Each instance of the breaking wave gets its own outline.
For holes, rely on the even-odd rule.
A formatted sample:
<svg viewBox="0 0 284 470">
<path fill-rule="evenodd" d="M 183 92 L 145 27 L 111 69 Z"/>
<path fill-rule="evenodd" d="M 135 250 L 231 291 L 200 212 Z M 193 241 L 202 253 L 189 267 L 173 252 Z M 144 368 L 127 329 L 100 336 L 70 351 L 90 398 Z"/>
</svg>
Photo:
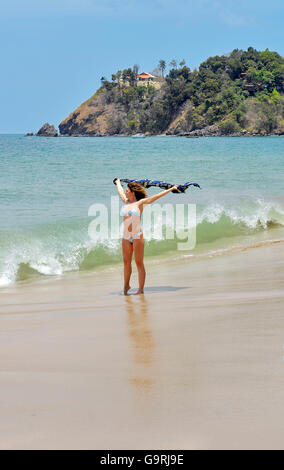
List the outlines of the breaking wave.
<svg viewBox="0 0 284 470">
<path fill-rule="evenodd" d="M 122 261 L 120 240 L 107 238 L 103 239 L 91 240 L 88 235 L 89 218 L 84 220 L 66 221 L 38 226 L 23 230 L 0 232 L 0 287 L 16 282 L 39 276 L 52 276 L 61 275 L 69 271 L 81 271 L 92 270 L 99 266 L 114 264 Z M 272 233 L 271 229 L 278 227 L 284 227 L 284 208 L 278 203 L 258 199 L 228 206 L 218 203 L 214 203 L 203 206 L 197 206 L 196 248 L 190 252 L 193 258 L 198 251 L 203 250 L 209 256 L 217 242 L 219 250 L 223 240 L 233 243 L 236 237 L 246 237 L 263 232 Z M 154 256 L 177 252 L 177 243 L 180 239 L 179 233 L 180 227 L 175 228 L 172 239 L 166 239 L 166 227 L 174 221 L 161 219 L 156 220 L 156 228 L 162 228 L 159 234 L 152 232 L 148 233 L 144 226 L 144 233 L 146 241 L 145 256 Z"/>
</svg>

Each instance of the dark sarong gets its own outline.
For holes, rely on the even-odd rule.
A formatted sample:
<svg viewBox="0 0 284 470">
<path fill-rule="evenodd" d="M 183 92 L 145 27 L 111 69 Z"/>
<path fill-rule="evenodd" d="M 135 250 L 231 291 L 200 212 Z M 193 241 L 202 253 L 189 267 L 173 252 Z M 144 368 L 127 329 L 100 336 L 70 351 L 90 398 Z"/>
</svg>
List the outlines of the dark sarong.
<svg viewBox="0 0 284 470">
<path fill-rule="evenodd" d="M 123 178 L 125 179 L 120 179 L 121 182 L 129 183 L 131 182 L 135 182 L 139 184 L 145 188 L 154 187 L 158 187 L 164 189 L 169 189 L 176 185 L 162 181 L 146 179 L 142 180 L 127 179 Z M 194 186 L 199 188 L 201 189 L 200 185 L 197 183 L 191 182 L 187 182 L 181 185 L 178 185 L 177 190 L 171 191 L 174 193 L 184 193 L 190 186 Z M 115 185 L 116 177 L 113 181 Z"/>
</svg>

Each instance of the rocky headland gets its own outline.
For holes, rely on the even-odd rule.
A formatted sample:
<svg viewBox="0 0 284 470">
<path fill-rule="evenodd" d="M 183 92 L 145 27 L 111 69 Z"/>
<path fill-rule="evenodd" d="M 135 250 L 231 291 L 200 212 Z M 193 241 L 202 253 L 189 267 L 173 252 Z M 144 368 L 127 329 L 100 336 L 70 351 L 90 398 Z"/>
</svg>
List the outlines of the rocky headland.
<svg viewBox="0 0 284 470">
<path fill-rule="evenodd" d="M 192 70 L 183 63 L 181 67 L 173 67 L 165 77 L 156 77 L 141 82 L 137 70 L 127 69 L 112 75 L 112 81 L 102 78 L 101 86 L 96 93 L 76 109 L 59 124 L 60 136 L 128 136 L 140 133 L 147 135 L 159 135 L 197 137 L 210 136 L 225 136 L 284 135 L 284 58 L 277 53 L 268 50 L 258 51 L 250 47 L 247 51 L 235 50 L 227 55 L 211 57 L 201 64 L 198 70 Z M 38 131 L 37 136 L 59 136 L 56 128 L 47 123 Z"/>
</svg>

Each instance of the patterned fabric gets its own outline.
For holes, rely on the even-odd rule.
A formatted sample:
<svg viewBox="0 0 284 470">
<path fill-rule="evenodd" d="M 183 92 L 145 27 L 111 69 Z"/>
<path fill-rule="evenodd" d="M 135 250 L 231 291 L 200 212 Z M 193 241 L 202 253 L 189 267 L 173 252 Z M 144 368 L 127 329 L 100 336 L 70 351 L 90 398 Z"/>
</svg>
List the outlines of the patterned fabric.
<svg viewBox="0 0 284 470">
<path fill-rule="evenodd" d="M 167 183 L 162 181 L 154 180 L 147 179 L 141 180 L 120 179 L 121 182 L 129 183 L 131 182 L 135 182 L 146 188 L 153 187 L 158 187 L 164 189 L 169 189 L 174 186 L 175 186 L 175 184 Z M 184 193 L 189 186 L 193 186 L 197 187 L 201 189 L 200 185 L 197 183 L 191 182 L 187 182 L 182 185 L 178 185 L 178 189 L 171 192 L 176 193 Z M 114 184 L 115 184 L 116 179 L 113 180 Z"/>
</svg>

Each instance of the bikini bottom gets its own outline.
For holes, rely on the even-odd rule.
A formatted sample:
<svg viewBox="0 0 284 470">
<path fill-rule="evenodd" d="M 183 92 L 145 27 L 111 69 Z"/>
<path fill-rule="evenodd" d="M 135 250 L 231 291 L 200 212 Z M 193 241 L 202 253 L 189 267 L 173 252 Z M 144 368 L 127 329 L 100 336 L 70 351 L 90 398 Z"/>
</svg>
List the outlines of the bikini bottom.
<svg viewBox="0 0 284 470">
<path fill-rule="evenodd" d="M 125 240 L 126 239 L 131 243 L 133 243 L 134 240 L 139 237 L 142 233 L 142 231 L 140 231 L 136 233 L 133 237 L 129 237 L 125 236 Z"/>
</svg>

